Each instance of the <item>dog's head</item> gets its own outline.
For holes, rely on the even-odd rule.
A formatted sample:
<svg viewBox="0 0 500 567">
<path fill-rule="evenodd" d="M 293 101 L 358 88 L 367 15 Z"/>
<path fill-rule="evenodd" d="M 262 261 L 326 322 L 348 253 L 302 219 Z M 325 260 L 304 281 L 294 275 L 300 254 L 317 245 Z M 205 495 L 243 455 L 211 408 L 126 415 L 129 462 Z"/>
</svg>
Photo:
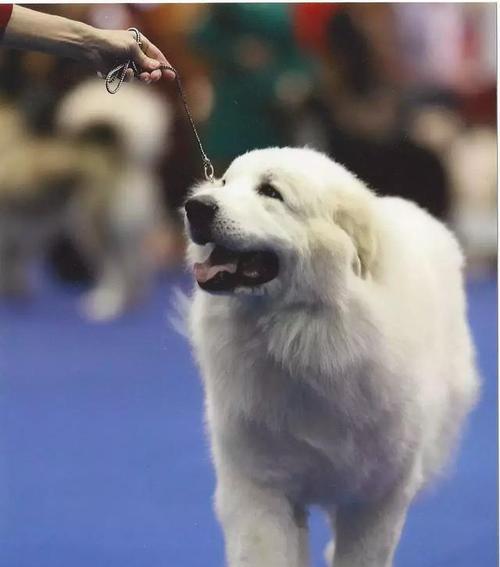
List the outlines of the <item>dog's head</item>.
<svg viewBox="0 0 500 567">
<path fill-rule="evenodd" d="M 367 278 L 372 268 L 375 254 L 375 243 L 372 208 L 375 197 L 354 175 L 322 154 L 309 149 L 274 148 L 253 151 L 238 158 L 232 163 L 222 178 L 212 183 L 203 183 L 194 188 L 185 205 L 186 226 L 190 241 L 188 258 L 199 286 L 205 291 L 216 293 L 276 295 L 297 301 L 332 292 L 338 283 L 349 277 Z"/>
</svg>

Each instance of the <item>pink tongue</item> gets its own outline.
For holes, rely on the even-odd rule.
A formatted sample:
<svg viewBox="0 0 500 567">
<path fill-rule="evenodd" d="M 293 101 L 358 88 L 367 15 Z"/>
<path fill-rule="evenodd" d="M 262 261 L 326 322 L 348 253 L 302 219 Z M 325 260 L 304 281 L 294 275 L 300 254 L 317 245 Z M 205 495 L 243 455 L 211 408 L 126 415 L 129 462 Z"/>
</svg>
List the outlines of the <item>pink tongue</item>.
<svg viewBox="0 0 500 567">
<path fill-rule="evenodd" d="M 235 273 L 237 269 L 236 263 L 231 263 L 220 265 L 211 265 L 208 261 L 203 263 L 194 263 L 194 275 L 197 281 L 203 283 L 211 279 L 216 276 L 220 272 L 224 272 Z"/>
</svg>

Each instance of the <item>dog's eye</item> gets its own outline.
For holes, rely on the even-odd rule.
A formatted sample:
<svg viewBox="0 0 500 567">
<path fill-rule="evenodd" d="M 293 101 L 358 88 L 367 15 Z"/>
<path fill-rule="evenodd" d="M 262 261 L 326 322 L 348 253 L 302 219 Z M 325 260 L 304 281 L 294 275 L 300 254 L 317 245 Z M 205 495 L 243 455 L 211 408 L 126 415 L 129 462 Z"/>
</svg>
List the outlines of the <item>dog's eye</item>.
<svg viewBox="0 0 500 567">
<path fill-rule="evenodd" d="M 280 192 L 274 187 L 269 183 L 263 183 L 258 187 L 257 191 L 259 194 L 264 196 L 282 201 L 284 200 Z"/>
<path fill-rule="evenodd" d="M 224 185 L 225 187 L 226 181 L 225 179 L 221 179 L 221 183 L 223 187 Z"/>
</svg>

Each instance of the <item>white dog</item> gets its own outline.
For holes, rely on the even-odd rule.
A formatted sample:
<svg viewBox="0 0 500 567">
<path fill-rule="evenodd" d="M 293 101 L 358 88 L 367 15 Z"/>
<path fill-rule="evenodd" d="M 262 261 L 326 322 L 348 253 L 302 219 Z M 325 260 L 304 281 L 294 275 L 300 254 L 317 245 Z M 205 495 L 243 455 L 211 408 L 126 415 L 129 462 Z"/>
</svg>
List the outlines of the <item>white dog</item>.
<svg viewBox="0 0 500 567">
<path fill-rule="evenodd" d="M 341 166 L 313 150 L 284 148 L 254 151 L 236 159 L 219 182 L 198 185 L 186 204 L 187 227 L 192 241 L 187 253 L 200 289 L 195 293 L 190 320 L 192 339 L 206 388 L 206 408 L 217 478 L 215 506 L 225 535 L 227 560 L 229 567 L 304 567 L 308 565 L 307 506 L 320 505 L 331 518 L 336 540 L 335 556 L 328 560 L 337 567 L 390 567 L 409 505 L 419 490 L 446 465 L 465 418 L 476 399 L 478 387 L 473 348 L 466 320 L 461 252 L 449 230 L 418 207 L 402 199 L 378 197 Z"/>
<path fill-rule="evenodd" d="M 30 267 L 34 260 L 46 255 L 50 242 L 63 232 L 69 236 L 95 273 L 96 283 L 83 299 L 82 305 L 85 315 L 95 321 L 116 318 L 144 297 L 149 290 L 155 269 L 153 258 L 146 243 L 158 229 L 169 228 L 169 220 L 164 214 L 160 196 L 161 183 L 155 168 L 161 153 L 171 138 L 172 108 L 159 95 L 140 85 L 130 84 L 115 97 L 108 95 L 101 81 L 96 79 L 81 83 L 68 93 L 59 105 L 56 118 L 59 133 L 53 138 L 38 138 L 30 134 L 17 110 L 0 102 L 0 295 L 23 295 L 28 291 Z"/>
<path fill-rule="evenodd" d="M 95 79 L 81 83 L 67 95 L 60 104 L 56 118 L 59 132 L 70 139 L 94 141 L 103 137 L 115 150 L 117 159 L 111 165 L 114 169 L 113 187 L 97 188 L 99 193 L 114 193 L 104 207 L 100 205 L 100 213 L 105 222 L 106 238 L 99 241 L 95 238 L 96 230 L 86 218 L 73 228 L 77 243 L 97 271 L 97 284 L 84 298 L 83 307 L 86 315 L 93 320 L 111 319 L 122 314 L 128 308 L 144 297 L 149 290 L 154 271 L 153 260 L 149 257 L 145 242 L 158 227 L 168 226 L 168 220 L 163 212 L 160 196 L 161 184 L 156 168 L 162 153 L 170 145 L 173 116 L 172 106 L 157 93 L 139 84 L 129 84 L 115 96 L 110 96 L 103 87 L 102 81 Z"/>
</svg>

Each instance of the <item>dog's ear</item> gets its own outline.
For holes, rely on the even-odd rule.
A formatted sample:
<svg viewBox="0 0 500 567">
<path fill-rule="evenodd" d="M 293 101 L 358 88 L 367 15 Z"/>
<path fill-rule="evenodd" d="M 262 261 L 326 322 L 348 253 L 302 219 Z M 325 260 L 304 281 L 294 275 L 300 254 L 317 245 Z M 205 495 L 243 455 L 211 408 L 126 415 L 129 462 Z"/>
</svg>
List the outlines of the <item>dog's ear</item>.
<svg viewBox="0 0 500 567">
<path fill-rule="evenodd" d="M 350 237 L 357 251 L 357 257 L 354 262 L 353 269 L 359 275 L 364 278 L 368 277 L 372 272 L 374 267 L 377 251 L 377 238 L 375 220 L 373 213 L 372 198 L 364 199 L 354 199 L 348 198 L 343 203 L 339 203 L 334 214 L 334 219 L 337 225 L 343 229 Z"/>
</svg>

